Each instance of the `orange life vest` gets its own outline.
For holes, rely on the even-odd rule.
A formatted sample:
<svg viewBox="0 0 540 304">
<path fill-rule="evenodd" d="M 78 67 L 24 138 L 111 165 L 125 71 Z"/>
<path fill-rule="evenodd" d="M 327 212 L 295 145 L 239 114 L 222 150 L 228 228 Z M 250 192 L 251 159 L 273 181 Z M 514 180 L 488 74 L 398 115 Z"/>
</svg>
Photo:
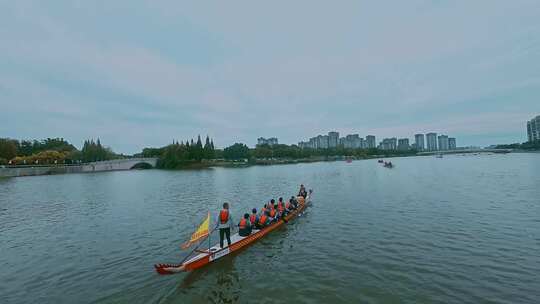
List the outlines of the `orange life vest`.
<svg viewBox="0 0 540 304">
<path fill-rule="evenodd" d="M 239 224 L 239 228 L 241 229 L 245 229 L 247 226 L 247 222 L 245 218 L 242 218 Z"/>
<path fill-rule="evenodd" d="M 276 213 L 276 210 L 275 209 L 271 209 L 270 212 L 270 217 L 275 217 Z"/>
<path fill-rule="evenodd" d="M 259 225 L 261 225 L 261 226 L 266 224 L 267 218 L 267 217 L 264 213 L 259 219 Z"/>
<path fill-rule="evenodd" d="M 220 216 L 219 216 L 221 224 L 223 224 L 227 223 L 227 222 L 229 218 L 229 211 L 226 209 L 222 209 L 220 212 Z"/>
<path fill-rule="evenodd" d="M 283 202 L 279 202 L 278 204 L 278 208 L 279 212 L 283 212 L 284 210 L 284 206 Z"/>
<path fill-rule="evenodd" d="M 256 218 L 256 214 L 251 214 L 250 219 L 251 224 L 255 224 Z"/>
<path fill-rule="evenodd" d="M 287 209 L 291 210 L 289 209 L 291 209 L 291 205 L 290 200 L 288 203 L 287 201 L 286 208 Z"/>
</svg>

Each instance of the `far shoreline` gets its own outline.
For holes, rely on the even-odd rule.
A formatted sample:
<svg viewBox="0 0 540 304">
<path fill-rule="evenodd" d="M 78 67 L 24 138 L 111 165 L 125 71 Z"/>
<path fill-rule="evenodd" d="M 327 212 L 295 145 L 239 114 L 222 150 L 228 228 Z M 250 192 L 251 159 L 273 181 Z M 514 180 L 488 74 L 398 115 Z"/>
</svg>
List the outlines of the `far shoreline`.
<svg viewBox="0 0 540 304">
<path fill-rule="evenodd" d="M 430 156 L 432 157 L 440 153 L 425 154 L 417 153 L 412 154 L 366 155 L 361 157 L 333 156 L 316 157 L 297 159 L 289 159 L 285 158 L 281 159 L 273 158 L 275 159 L 235 160 L 221 160 L 203 161 L 199 163 L 189 163 L 181 165 L 175 168 L 161 168 L 157 167 L 149 168 L 135 168 L 127 170 L 109 170 L 112 171 L 147 170 L 152 169 L 168 171 L 179 171 L 206 170 L 214 168 L 244 168 L 256 166 L 267 166 L 297 164 L 323 162 L 332 162 L 352 160 L 363 160 L 384 159 L 404 157 L 421 157 Z M 4 171 L 9 170 L 22 169 L 19 167 L 0 167 L 0 178 L 31 176 L 54 175 L 71 174 L 82 173 L 80 172 L 72 172 L 68 170 L 61 170 L 69 166 L 55 165 L 52 166 L 44 166 L 34 167 L 42 169 L 33 174 L 15 175 L 6 175 Z M 487 153 L 497 154 L 504 153 L 540 153 L 540 151 L 534 150 L 516 150 L 496 152 L 490 151 L 478 151 L 451 153 L 444 153 L 447 155 L 472 154 Z M 108 171 L 99 171 L 103 173 Z M 91 172 L 83 172 L 86 173 L 93 173 Z"/>
</svg>

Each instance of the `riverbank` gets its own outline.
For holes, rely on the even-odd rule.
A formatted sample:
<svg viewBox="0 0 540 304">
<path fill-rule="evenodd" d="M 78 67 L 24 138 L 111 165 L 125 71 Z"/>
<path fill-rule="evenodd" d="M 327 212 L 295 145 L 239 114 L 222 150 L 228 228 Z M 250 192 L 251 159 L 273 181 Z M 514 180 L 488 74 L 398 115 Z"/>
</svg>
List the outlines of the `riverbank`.
<svg viewBox="0 0 540 304">
<path fill-rule="evenodd" d="M 127 170 L 139 168 L 143 169 L 154 168 L 165 170 L 194 170 L 209 169 L 214 167 L 237 168 L 242 168 L 254 166 L 266 166 L 307 163 L 324 162 L 355 160 L 363 160 L 387 158 L 404 157 L 423 156 L 415 153 L 413 154 L 380 155 L 348 156 L 321 156 L 306 158 L 295 159 L 287 158 L 279 158 L 232 160 L 226 160 L 222 159 L 198 162 L 187 162 L 174 168 L 159 168 L 158 162 L 157 158 L 140 158 L 122 159 L 77 165 L 34 166 L 17 166 L 0 168 L 0 177 L 20 177 L 25 176 L 48 175 L 100 172 L 109 171 Z M 149 165 L 140 167 L 141 163 Z"/>
<path fill-rule="evenodd" d="M 157 158 L 133 158 L 131 159 L 122 159 L 106 161 L 77 165 L 32 166 L 24 166 L 0 167 L 0 178 L 46 175 L 100 172 L 111 171 L 127 170 L 139 168 L 143 169 L 156 168 Z M 398 157 L 417 156 L 415 153 L 409 155 L 369 155 L 362 157 L 332 156 L 323 156 L 298 159 L 280 158 L 241 160 L 216 160 L 197 162 L 191 162 L 180 165 L 175 168 L 157 168 L 163 170 L 194 170 L 209 169 L 214 167 L 237 168 L 242 168 L 254 166 L 264 166 L 294 164 L 332 161 L 361 160 Z M 149 165 L 140 167 L 141 164 Z"/>
<path fill-rule="evenodd" d="M 158 168 L 158 169 L 169 170 L 188 170 L 205 169 L 215 167 L 237 168 L 241 168 L 255 166 L 269 166 L 276 165 L 297 164 L 304 163 L 327 162 L 353 160 L 363 160 L 400 157 L 408 157 L 419 156 L 416 154 L 411 154 L 407 155 L 370 155 L 363 157 L 337 156 L 326 156 L 306 158 L 297 159 L 283 158 L 258 159 L 244 160 L 224 160 L 204 161 L 200 163 L 191 163 L 183 165 L 173 169 Z"/>
<path fill-rule="evenodd" d="M 26 176 L 49 175 L 80 173 L 102 172 L 109 171 L 117 171 L 128 170 L 146 166 L 151 167 L 155 167 L 157 162 L 157 158 L 128 158 L 124 159 L 120 159 L 88 163 L 77 165 L 63 165 L 41 166 L 38 165 L 34 166 L 22 166 L 0 167 L 0 177 L 21 177 Z"/>
</svg>

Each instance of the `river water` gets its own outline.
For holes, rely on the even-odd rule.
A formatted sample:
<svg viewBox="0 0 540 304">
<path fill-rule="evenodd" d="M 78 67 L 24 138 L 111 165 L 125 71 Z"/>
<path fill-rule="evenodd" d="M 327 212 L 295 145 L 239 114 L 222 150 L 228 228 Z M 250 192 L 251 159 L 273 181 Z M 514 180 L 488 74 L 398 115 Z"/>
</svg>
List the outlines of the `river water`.
<svg viewBox="0 0 540 304">
<path fill-rule="evenodd" d="M 456 155 L 440 159 L 432 157 L 394 158 L 395 169 L 386 169 L 374 160 L 335 162 L 243 168 L 221 168 L 193 171 L 169 171 L 153 170 L 29 177 L 0 180 L 0 303 L 403 303 L 540 303 L 540 154 L 508 154 L 504 155 Z M 235 217 L 273 197 L 293 195 L 301 182 L 314 189 L 313 204 L 304 215 L 239 253 L 195 272 L 171 276 L 158 276 L 153 269 L 153 263 L 178 262 L 185 253 L 179 248 L 210 209 L 215 214 L 223 201 L 229 201 Z"/>
</svg>

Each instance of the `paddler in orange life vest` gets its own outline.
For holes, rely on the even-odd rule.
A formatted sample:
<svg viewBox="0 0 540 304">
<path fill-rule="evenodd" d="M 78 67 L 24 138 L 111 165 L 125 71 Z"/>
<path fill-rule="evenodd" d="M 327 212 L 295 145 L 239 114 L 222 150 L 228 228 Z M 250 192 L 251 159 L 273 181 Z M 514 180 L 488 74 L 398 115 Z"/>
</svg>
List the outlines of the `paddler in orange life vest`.
<svg viewBox="0 0 540 304">
<path fill-rule="evenodd" d="M 256 221 L 255 227 L 260 230 L 261 229 L 265 228 L 270 222 L 270 220 L 267 214 L 266 213 L 262 213 L 258 218 L 257 223 Z"/>
<path fill-rule="evenodd" d="M 231 229 L 233 225 L 233 223 L 231 215 L 229 211 L 229 204 L 227 203 L 223 203 L 223 208 L 220 212 L 217 219 L 217 224 L 215 225 L 219 228 L 220 242 L 220 247 L 223 248 L 224 238 L 226 235 L 228 246 L 232 245 L 231 244 L 230 235 L 231 233 Z"/>
<path fill-rule="evenodd" d="M 285 204 L 282 197 L 281 196 L 278 200 L 277 209 L 280 217 L 286 216 L 287 212 L 286 207 L 285 209 Z"/>
<path fill-rule="evenodd" d="M 273 199 L 271 199 L 268 205 L 268 209 L 269 213 L 272 209 L 275 209 L 275 200 Z"/>
<path fill-rule="evenodd" d="M 271 199 L 269 206 L 270 207 L 267 213 L 270 219 L 271 222 L 276 221 L 278 216 L 277 207 L 275 204 L 275 200 L 273 199 Z"/>
<path fill-rule="evenodd" d="M 267 211 L 270 212 L 270 210 L 275 209 L 275 200 L 273 199 L 272 198 L 268 204 L 267 203 L 268 208 L 267 206 Z"/>
<path fill-rule="evenodd" d="M 252 227 L 254 227 L 258 221 L 259 217 L 257 214 L 257 210 L 258 209 L 254 208 L 252 209 L 252 213 L 249 218 L 250 222 Z"/>
<path fill-rule="evenodd" d="M 240 221 L 238 225 L 239 229 L 239 236 L 245 237 L 250 235 L 252 230 L 252 226 L 250 222 L 250 217 L 248 213 L 245 213 L 243 217 Z"/>
</svg>

